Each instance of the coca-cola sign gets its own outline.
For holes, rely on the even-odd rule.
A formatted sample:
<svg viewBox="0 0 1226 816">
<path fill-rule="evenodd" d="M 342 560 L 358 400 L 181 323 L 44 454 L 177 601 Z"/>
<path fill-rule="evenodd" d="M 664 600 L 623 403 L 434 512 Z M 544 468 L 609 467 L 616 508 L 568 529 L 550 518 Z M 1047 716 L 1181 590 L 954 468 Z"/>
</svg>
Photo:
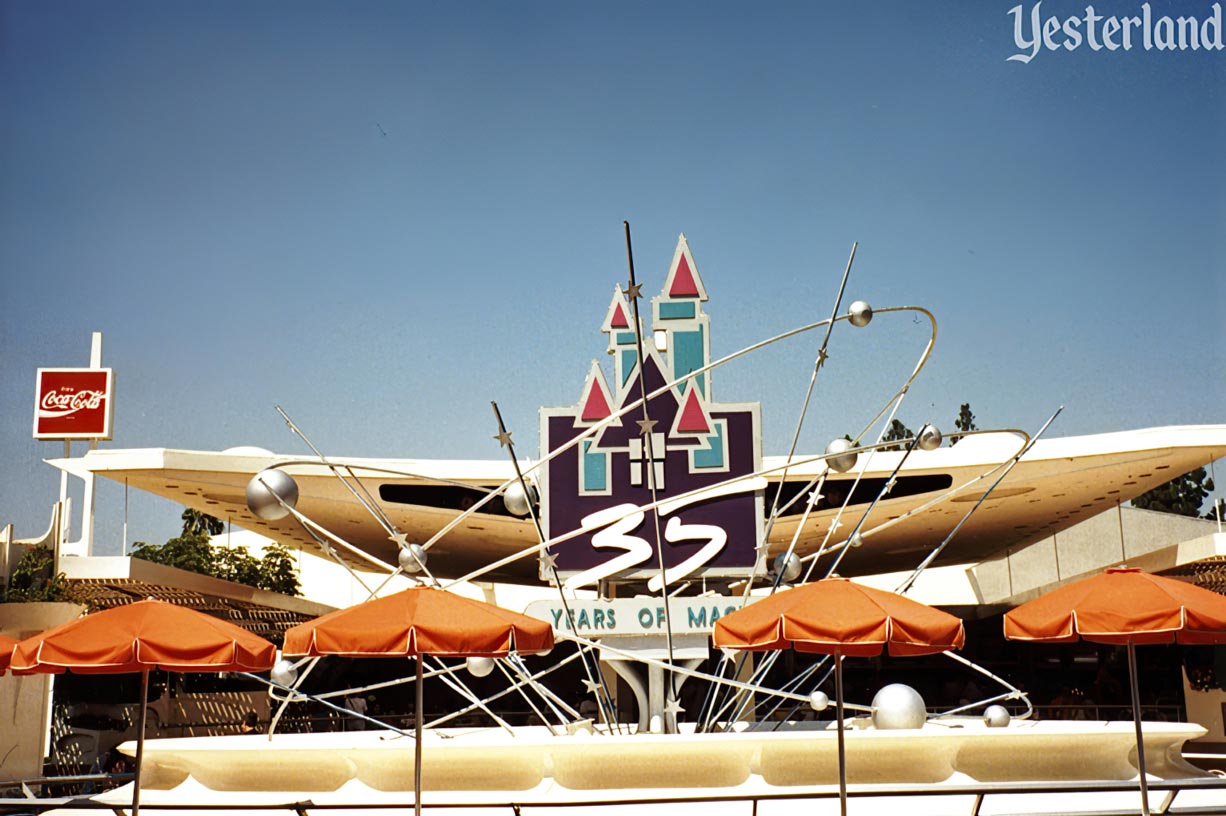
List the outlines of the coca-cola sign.
<svg viewBox="0 0 1226 816">
<path fill-rule="evenodd" d="M 112 369 L 74 369 L 42 368 L 37 371 L 36 399 L 34 423 L 34 439 L 109 439 L 111 435 L 113 376 Z"/>
</svg>

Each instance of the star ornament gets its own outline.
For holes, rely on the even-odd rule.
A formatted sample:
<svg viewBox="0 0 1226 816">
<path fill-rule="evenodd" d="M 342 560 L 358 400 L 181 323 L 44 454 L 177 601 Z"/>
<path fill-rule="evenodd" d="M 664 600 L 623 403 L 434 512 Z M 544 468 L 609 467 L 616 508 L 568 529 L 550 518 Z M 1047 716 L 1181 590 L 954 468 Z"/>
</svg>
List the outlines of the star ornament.
<svg viewBox="0 0 1226 816">
<path fill-rule="evenodd" d="M 507 431 L 503 431 L 498 434 L 491 437 L 500 443 L 500 447 L 509 447 L 512 443 L 512 432 Z"/>
<path fill-rule="evenodd" d="M 556 570 L 556 564 L 557 556 L 551 552 L 542 552 L 539 556 L 541 566 L 548 571 Z"/>
<path fill-rule="evenodd" d="M 599 697 L 601 687 L 599 683 L 590 679 L 584 679 L 582 682 L 586 693 L 589 693 Z"/>
<path fill-rule="evenodd" d="M 657 421 L 649 419 L 644 419 L 636 422 L 640 429 L 640 435 L 645 436 L 650 435 L 653 431 L 655 425 L 658 424 Z"/>
<path fill-rule="evenodd" d="M 664 708 L 664 713 L 672 715 L 678 715 L 685 711 L 685 710 L 676 699 L 669 699 Z"/>
<path fill-rule="evenodd" d="M 631 282 L 628 285 L 625 293 L 628 298 L 633 299 L 642 298 L 641 291 L 642 284 Z"/>
</svg>

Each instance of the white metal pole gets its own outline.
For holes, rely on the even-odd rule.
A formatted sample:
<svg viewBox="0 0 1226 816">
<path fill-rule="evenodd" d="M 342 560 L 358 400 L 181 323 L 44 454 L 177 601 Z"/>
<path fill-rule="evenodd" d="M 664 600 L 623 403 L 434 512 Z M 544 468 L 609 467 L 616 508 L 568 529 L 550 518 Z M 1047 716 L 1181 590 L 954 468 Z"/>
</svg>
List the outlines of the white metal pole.
<svg viewBox="0 0 1226 816">
<path fill-rule="evenodd" d="M 61 470 L 59 502 L 63 504 L 67 498 L 68 488 L 68 470 Z M 63 442 L 63 457 L 67 459 L 71 457 L 71 441 L 66 438 Z"/>
<path fill-rule="evenodd" d="M 125 476 L 124 485 L 124 518 L 122 528 L 121 556 L 127 556 L 126 545 L 128 534 L 129 498 L 129 491 L 128 478 Z"/>
<path fill-rule="evenodd" d="M 69 541 L 71 530 L 71 522 L 68 510 L 68 481 L 69 475 L 67 470 L 61 470 L 58 521 L 58 529 L 56 533 L 55 562 L 54 569 L 58 570 L 58 560 L 61 547 Z M 63 456 L 66 460 L 71 457 L 71 441 L 66 438 L 63 442 Z"/>
<path fill-rule="evenodd" d="M 82 512 L 82 530 L 81 541 L 85 556 L 93 556 L 94 530 L 94 502 L 96 482 L 96 478 L 92 473 L 84 478 L 85 485 Z M 103 336 L 102 332 L 93 332 L 91 336 L 90 369 L 102 369 L 102 354 Z M 97 449 L 97 440 L 89 440 L 89 447 L 91 451 Z"/>
</svg>

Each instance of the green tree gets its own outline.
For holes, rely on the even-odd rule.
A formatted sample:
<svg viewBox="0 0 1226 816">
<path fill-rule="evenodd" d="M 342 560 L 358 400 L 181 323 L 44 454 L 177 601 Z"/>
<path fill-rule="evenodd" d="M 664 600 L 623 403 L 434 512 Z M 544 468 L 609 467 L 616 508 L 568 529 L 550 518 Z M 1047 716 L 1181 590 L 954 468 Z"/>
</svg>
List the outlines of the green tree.
<svg viewBox="0 0 1226 816">
<path fill-rule="evenodd" d="M 183 533 L 159 546 L 136 541 L 132 553 L 133 557 L 246 585 L 290 595 L 299 594 L 300 586 L 291 552 L 280 543 L 271 543 L 265 547 L 263 558 L 257 559 L 242 547 L 219 547 L 211 544 L 211 536 L 224 530 L 224 523 L 214 517 L 188 508 L 182 515 Z"/>
<path fill-rule="evenodd" d="M 68 582 L 64 573 L 53 574 L 53 554 L 51 549 L 43 544 L 27 548 L 15 566 L 7 587 L 2 596 L 3 602 L 48 602 L 79 601 L 79 597 Z"/>
<path fill-rule="evenodd" d="M 1134 507 L 1194 517 L 1200 516 L 1202 503 L 1214 489 L 1213 479 L 1207 477 L 1206 470 L 1202 467 L 1182 475 L 1135 498 L 1130 502 Z"/>
<path fill-rule="evenodd" d="M 213 547 L 213 574 L 217 577 L 234 582 L 257 587 L 265 588 L 261 573 L 261 561 L 253 556 L 246 549 L 239 547 Z"/>
<path fill-rule="evenodd" d="M 882 438 L 882 442 L 893 442 L 913 438 L 914 432 L 897 419 L 893 419 L 886 433 Z M 881 450 L 890 451 L 902 451 L 906 447 L 902 445 L 881 447 Z"/>
<path fill-rule="evenodd" d="M 263 558 L 259 561 L 259 587 L 265 589 L 287 595 L 298 595 L 300 587 L 292 554 L 284 545 L 274 542 L 265 547 Z"/>
<path fill-rule="evenodd" d="M 219 534 L 226 528 L 221 520 L 200 511 L 186 507 L 181 516 L 183 523 L 183 534 L 191 534 L 204 535 L 208 537 Z"/>
<path fill-rule="evenodd" d="M 205 575 L 215 575 L 215 560 L 214 549 L 210 543 L 210 536 L 206 534 L 185 533 L 160 545 L 153 545 L 142 542 L 135 542 L 133 549 L 133 557 Z"/>
<path fill-rule="evenodd" d="M 1215 521 L 1219 519 L 1219 511 L 1221 520 L 1226 521 L 1226 499 L 1218 498 L 1211 502 L 1208 511 L 1204 516 L 1204 518 Z"/>
<path fill-rule="evenodd" d="M 954 423 L 956 429 L 961 432 L 967 432 L 979 429 L 975 422 L 975 418 L 969 403 L 965 403 L 960 406 L 959 415 Z M 951 445 L 956 444 L 959 438 L 955 438 L 950 441 Z"/>
</svg>

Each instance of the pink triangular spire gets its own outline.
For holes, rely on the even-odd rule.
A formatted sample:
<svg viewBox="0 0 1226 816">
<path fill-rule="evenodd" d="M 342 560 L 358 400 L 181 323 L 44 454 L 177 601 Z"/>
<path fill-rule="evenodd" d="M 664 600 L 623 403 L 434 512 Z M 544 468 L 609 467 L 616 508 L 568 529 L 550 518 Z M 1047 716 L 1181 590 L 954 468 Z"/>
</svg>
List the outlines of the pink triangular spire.
<svg viewBox="0 0 1226 816">
<path fill-rule="evenodd" d="M 621 285 L 616 285 L 612 297 L 601 326 L 601 331 L 606 333 L 631 331 L 630 312 Z"/>
<path fill-rule="evenodd" d="M 613 313 L 610 319 L 610 326 L 615 329 L 625 329 L 629 328 L 629 322 L 624 312 L 623 303 L 615 303 Z"/>
<path fill-rule="evenodd" d="M 684 234 L 678 236 L 676 248 L 665 281 L 661 296 L 671 299 L 695 299 L 706 302 L 708 296 Z"/>
<path fill-rule="evenodd" d="M 583 422 L 598 422 L 612 415 L 611 400 L 603 374 L 597 363 L 593 362 L 580 402 L 581 409 L 579 419 Z"/>
<path fill-rule="evenodd" d="M 698 397 L 697 389 L 692 386 L 686 392 L 685 400 L 676 424 L 676 432 L 686 434 L 710 434 L 712 430 Z"/>
<path fill-rule="evenodd" d="M 669 297 L 699 297 L 699 291 L 684 253 L 681 256 L 668 293 Z"/>
</svg>

